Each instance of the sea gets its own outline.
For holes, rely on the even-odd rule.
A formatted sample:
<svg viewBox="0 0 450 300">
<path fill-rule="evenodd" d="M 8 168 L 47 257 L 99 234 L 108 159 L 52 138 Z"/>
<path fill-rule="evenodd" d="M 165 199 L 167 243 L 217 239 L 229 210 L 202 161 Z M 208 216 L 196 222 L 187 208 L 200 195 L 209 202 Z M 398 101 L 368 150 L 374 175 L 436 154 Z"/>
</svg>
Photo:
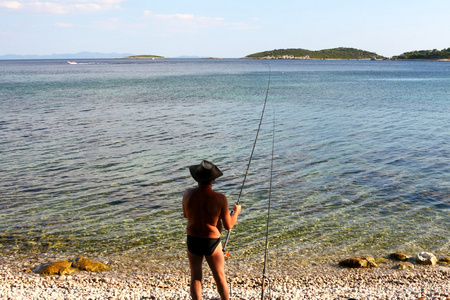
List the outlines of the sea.
<svg viewBox="0 0 450 300">
<path fill-rule="evenodd" d="M 107 59 L 76 60 L 77 64 L 69 64 L 64 60 L 0 60 L 0 249 L 2 253 L 23 256 L 43 253 L 66 256 L 85 255 L 96 258 L 123 257 L 151 259 L 153 263 L 186 260 L 185 226 L 181 204 L 183 191 L 196 185 L 187 168 L 206 159 L 216 164 L 225 174 L 214 183 L 213 189 L 226 195 L 231 209 L 239 197 L 242 210 L 227 247 L 233 258 L 260 262 L 267 246 L 269 257 L 280 262 L 329 261 L 360 255 L 382 256 L 399 251 L 413 255 L 422 251 L 448 257 L 450 241 L 450 63 L 433 61 L 302 60 L 194 59 L 168 59 L 155 60 Z"/>
</svg>

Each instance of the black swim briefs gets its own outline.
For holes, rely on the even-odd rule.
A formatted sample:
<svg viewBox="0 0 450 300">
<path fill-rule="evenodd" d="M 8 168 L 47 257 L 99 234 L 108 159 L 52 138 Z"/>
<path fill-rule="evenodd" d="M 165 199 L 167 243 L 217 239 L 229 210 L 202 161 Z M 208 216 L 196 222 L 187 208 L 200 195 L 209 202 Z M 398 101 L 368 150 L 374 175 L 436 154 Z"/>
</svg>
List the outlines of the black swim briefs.
<svg viewBox="0 0 450 300">
<path fill-rule="evenodd" d="M 187 239 L 187 244 L 188 250 L 192 253 L 203 256 L 211 256 L 220 242 L 220 238 L 215 239 L 209 238 L 205 238 L 190 236 L 188 234 Z"/>
</svg>

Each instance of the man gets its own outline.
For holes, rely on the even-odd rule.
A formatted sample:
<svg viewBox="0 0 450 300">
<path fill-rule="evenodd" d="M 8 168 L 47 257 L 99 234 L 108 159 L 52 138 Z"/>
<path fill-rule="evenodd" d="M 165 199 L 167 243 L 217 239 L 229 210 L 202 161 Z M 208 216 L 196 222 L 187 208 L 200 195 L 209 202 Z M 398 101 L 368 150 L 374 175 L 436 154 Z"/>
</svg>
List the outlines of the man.
<svg viewBox="0 0 450 300">
<path fill-rule="evenodd" d="M 241 206 L 236 204 L 234 207 L 234 212 L 230 213 L 229 211 L 227 198 L 223 195 L 212 190 L 212 183 L 219 177 L 223 175 L 219 168 L 209 161 L 204 160 L 200 165 L 194 165 L 189 167 L 191 175 L 198 183 L 198 187 L 187 189 L 183 196 L 183 209 L 184 217 L 187 218 L 187 251 L 191 272 L 191 284 L 190 282 L 191 295 L 193 299 L 201 299 L 202 288 L 201 284 L 202 278 L 202 267 L 203 257 L 205 257 L 214 277 L 218 291 L 222 300 L 229 300 L 229 291 L 225 275 L 225 261 L 220 240 L 222 225 L 226 230 L 230 230 L 236 224 L 238 216 L 241 210 Z"/>
</svg>

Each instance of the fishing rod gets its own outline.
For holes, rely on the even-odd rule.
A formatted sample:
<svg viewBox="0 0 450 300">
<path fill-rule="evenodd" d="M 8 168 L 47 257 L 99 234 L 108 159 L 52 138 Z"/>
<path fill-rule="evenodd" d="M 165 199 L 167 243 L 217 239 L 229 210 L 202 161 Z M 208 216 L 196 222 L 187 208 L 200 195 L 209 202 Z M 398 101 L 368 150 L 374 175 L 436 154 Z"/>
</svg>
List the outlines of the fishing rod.
<svg viewBox="0 0 450 300">
<path fill-rule="evenodd" d="M 243 190 L 245 183 L 249 170 L 254 153 L 262 122 L 267 102 L 270 87 L 271 75 L 270 65 L 268 64 L 267 64 L 269 68 L 269 73 L 268 84 L 264 103 L 260 119 L 259 124 L 256 135 L 253 145 L 251 153 L 247 167 L 244 177 L 242 185 L 240 191 L 236 204 L 240 205 L 240 200 Z M 231 228 L 227 234 L 224 244 L 223 251 L 226 255 L 227 259 L 229 257 L 229 253 L 230 252 L 226 253 L 226 249 L 230 236 L 231 232 Z M 232 210 L 231 215 L 235 214 Z"/>
<path fill-rule="evenodd" d="M 271 198 L 272 192 L 273 172 L 274 156 L 275 134 L 275 109 L 273 107 L 273 123 L 272 144 L 272 153 L 271 162 L 270 177 L 269 192 L 268 211 L 267 216 L 266 233 L 265 248 L 264 257 L 263 274 L 262 283 L 261 300 L 265 299 L 264 298 L 264 292 L 266 280 L 267 252 L 268 254 L 268 243 L 270 218 Z"/>
</svg>

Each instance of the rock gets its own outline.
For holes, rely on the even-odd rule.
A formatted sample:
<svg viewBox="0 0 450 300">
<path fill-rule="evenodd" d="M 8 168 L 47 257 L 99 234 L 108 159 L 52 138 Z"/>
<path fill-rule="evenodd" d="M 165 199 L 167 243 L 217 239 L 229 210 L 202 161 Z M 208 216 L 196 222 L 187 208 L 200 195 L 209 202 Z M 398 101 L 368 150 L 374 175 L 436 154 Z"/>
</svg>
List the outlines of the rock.
<svg viewBox="0 0 450 300">
<path fill-rule="evenodd" d="M 44 275 L 58 275 L 62 276 L 69 275 L 78 270 L 82 270 L 86 271 L 97 272 L 110 269 L 109 267 L 101 262 L 95 261 L 89 259 L 84 257 L 80 257 L 69 261 L 62 261 L 42 264 L 35 268 L 32 272 Z"/>
<path fill-rule="evenodd" d="M 432 265 L 432 266 L 436 265 L 437 261 L 437 258 L 432 253 L 424 252 L 420 252 L 416 257 L 416 261 L 418 264 L 427 265 Z"/>
<path fill-rule="evenodd" d="M 72 268 L 76 268 L 82 270 L 93 272 L 98 272 L 106 270 L 110 269 L 109 268 L 109 266 L 98 261 L 94 261 L 89 259 L 85 257 L 79 257 L 81 258 L 76 258 L 71 261 Z"/>
<path fill-rule="evenodd" d="M 438 260 L 440 261 L 437 261 L 441 264 L 446 265 L 450 265 L 450 257 L 445 257 Z"/>
<path fill-rule="evenodd" d="M 339 265 L 343 267 L 354 268 L 363 268 L 378 267 L 376 263 L 374 258 L 370 256 L 366 256 L 362 257 L 350 258 L 339 262 Z"/>
<path fill-rule="evenodd" d="M 394 253 L 389 254 L 389 258 L 394 260 L 401 261 L 407 261 L 410 256 L 406 254 L 398 252 L 394 252 Z"/>
<path fill-rule="evenodd" d="M 394 268 L 397 268 L 395 269 L 403 270 L 410 269 L 414 269 L 414 264 L 413 264 L 409 262 L 402 262 Z"/>
<path fill-rule="evenodd" d="M 67 261 L 62 261 L 58 262 L 46 263 L 40 265 L 33 270 L 34 273 L 37 273 L 43 275 L 67 275 L 71 274 L 76 271 L 76 269 L 72 267 L 72 263 Z"/>
<path fill-rule="evenodd" d="M 385 263 L 390 261 L 386 258 L 382 257 L 377 257 L 376 256 L 375 261 L 377 264 L 380 263 Z"/>
</svg>

